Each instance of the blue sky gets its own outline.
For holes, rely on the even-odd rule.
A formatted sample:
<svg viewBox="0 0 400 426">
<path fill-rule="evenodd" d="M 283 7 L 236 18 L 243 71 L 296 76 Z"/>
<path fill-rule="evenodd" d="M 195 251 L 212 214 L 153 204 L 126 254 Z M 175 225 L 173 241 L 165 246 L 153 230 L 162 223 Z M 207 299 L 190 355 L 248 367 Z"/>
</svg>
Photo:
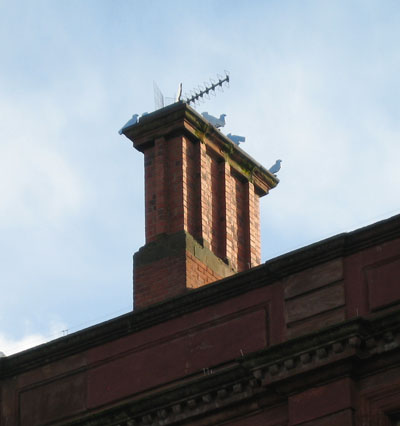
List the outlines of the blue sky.
<svg viewBox="0 0 400 426">
<path fill-rule="evenodd" d="M 0 0 L 0 290 L 0 350 L 8 354 L 62 335 L 129 311 L 132 306 L 132 255 L 144 243 L 143 158 L 117 130 L 135 113 L 154 110 L 153 79 L 165 95 L 173 97 L 180 81 L 184 92 L 229 69 L 231 78 L 231 87 L 197 108 L 215 115 L 227 113 L 225 132 L 247 136 L 243 149 L 267 168 L 281 157 L 280 185 L 261 201 L 263 261 L 335 234 L 361 227 L 400 212 L 399 196 L 400 76 L 400 4 L 395 1 L 187 1 L 6 1 Z"/>
</svg>

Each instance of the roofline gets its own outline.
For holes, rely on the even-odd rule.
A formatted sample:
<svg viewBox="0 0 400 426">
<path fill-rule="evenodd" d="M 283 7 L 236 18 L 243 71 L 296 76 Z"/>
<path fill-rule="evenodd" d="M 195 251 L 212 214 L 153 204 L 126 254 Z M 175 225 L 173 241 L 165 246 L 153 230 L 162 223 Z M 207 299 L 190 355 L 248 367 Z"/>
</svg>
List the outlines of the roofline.
<svg viewBox="0 0 400 426">
<path fill-rule="evenodd" d="M 272 259 L 259 266 L 226 278 L 179 296 L 137 311 L 131 312 L 107 321 L 4 358 L 0 358 L 0 378 L 7 377 L 74 354 L 82 351 L 117 339 L 177 317 L 223 301 L 261 287 L 270 285 L 282 278 L 339 257 L 347 256 L 354 253 L 400 237 L 400 214 L 351 232 L 340 234 Z"/>
</svg>

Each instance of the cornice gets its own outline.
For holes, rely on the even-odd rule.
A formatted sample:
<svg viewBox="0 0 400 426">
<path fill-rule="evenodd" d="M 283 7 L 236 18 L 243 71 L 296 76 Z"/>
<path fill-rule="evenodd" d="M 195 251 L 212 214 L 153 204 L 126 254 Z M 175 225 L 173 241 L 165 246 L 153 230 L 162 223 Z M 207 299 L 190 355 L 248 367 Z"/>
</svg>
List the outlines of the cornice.
<svg viewBox="0 0 400 426">
<path fill-rule="evenodd" d="M 163 137 L 167 139 L 179 133 L 183 133 L 191 139 L 199 141 L 206 144 L 215 154 L 229 163 L 237 172 L 255 185 L 257 192 L 260 196 L 267 194 L 269 189 L 273 188 L 279 183 L 279 179 L 270 172 L 222 133 L 213 126 L 196 111 L 187 104 L 182 102 L 173 104 L 140 118 L 139 122 L 122 133 L 133 142 L 133 146 L 138 150 L 143 152 L 152 145 L 157 138 Z"/>
<path fill-rule="evenodd" d="M 180 424 L 193 424 L 199 417 L 210 416 L 210 420 L 207 424 L 214 424 L 212 417 L 215 413 L 225 411 L 229 415 L 229 407 L 237 407 L 261 398 L 264 405 L 281 403 L 292 393 L 319 383 L 335 379 L 339 376 L 357 376 L 364 364 L 368 364 L 368 372 L 364 369 L 363 374 L 370 374 L 378 369 L 392 367 L 384 362 L 386 355 L 400 352 L 400 310 L 387 315 L 381 315 L 367 320 L 359 318 L 336 325 L 315 333 L 280 344 L 235 360 L 230 364 L 218 366 L 200 375 L 188 378 L 176 383 L 175 387 L 141 396 L 106 411 L 65 423 L 65 426 L 143 426 L 147 425 L 158 426 Z M 379 366 L 372 361 L 379 358 Z"/>
</svg>

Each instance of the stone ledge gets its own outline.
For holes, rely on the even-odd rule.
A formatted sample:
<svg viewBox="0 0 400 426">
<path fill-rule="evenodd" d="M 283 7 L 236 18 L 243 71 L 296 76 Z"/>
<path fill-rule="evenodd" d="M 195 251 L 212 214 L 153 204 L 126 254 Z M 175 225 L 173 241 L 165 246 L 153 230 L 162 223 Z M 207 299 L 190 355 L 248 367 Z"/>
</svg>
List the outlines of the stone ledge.
<svg viewBox="0 0 400 426">
<path fill-rule="evenodd" d="M 204 245 L 200 244 L 192 235 L 184 231 L 180 231 L 174 234 L 161 234 L 156 240 L 149 243 L 139 249 L 134 256 L 134 266 L 137 267 L 143 266 L 170 256 L 175 256 L 186 251 L 190 253 L 211 269 L 218 275 L 222 277 L 227 277 L 237 272 L 217 256 L 208 248 Z"/>
<path fill-rule="evenodd" d="M 335 378 L 339 370 L 342 375 L 356 374 L 362 364 L 367 363 L 379 354 L 379 364 L 377 368 L 370 364 L 368 369 L 382 368 L 382 355 L 395 351 L 400 352 L 400 311 L 384 316 L 380 315 L 367 320 L 359 318 L 345 322 L 309 335 L 301 337 L 238 359 L 228 365 L 217 366 L 205 373 L 179 381 L 173 389 L 150 393 L 120 406 L 67 423 L 66 426 L 103 426 L 111 424 L 118 426 L 160 426 L 177 424 L 194 420 L 200 416 L 210 415 L 229 406 L 236 406 L 259 397 L 264 399 L 267 394 L 271 404 L 284 400 L 294 391 L 298 391 L 304 387 Z M 324 373 L 315 374 L 317 370 Z"/>
</svg>

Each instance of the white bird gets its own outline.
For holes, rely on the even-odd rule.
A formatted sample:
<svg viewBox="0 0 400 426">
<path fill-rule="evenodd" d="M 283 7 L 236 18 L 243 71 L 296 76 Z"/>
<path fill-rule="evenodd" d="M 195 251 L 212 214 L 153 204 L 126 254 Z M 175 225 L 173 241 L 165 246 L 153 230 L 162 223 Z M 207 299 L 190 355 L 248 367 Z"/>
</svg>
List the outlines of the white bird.
<svg viewBox="0 0 400 426">
<path fill-rule="evenodd" d="M 175 102 L 179 102 L 181 100 L 182 90 L 182 83 L 180 83 L 178 87 L 178 89 L 176 97 Z"/>
<path fill-rule="evenodd" d="M 277 160 L 273 166 L 269 169 L 269 173 L 270 172 L 275 175 L 280 169 L 281 168 L 281 164 L 282 160 L 278 159 L 280 160 Z"/>
<path fill-rule="evenodd" d="M 200 114 L 213 125 L 217 128 L 224 127 L 225 125 L 225 120 L 226 114 L 221 114 L 219 118 L 213 116 L 209 114 L 207 113 L 209 112 L 204 112 Z"/>
<path fill-rule="evenodd" d="M 228 133 L 227 136 L 229 139 L 237 145 L 239 146 L 240 143 L 245 142 L 245 138 L 244 136 L 234 135 L 230 134 L 232 133 Z"/>
<path fill-rule="evenodd" d="M 138 114 L 134 114 L 130 120 L 120 129 L 118 133 L 121 135 L 125 129 L 126 129 L 136 124 L 137 124 L 139 115 Z"/>
</svg>

